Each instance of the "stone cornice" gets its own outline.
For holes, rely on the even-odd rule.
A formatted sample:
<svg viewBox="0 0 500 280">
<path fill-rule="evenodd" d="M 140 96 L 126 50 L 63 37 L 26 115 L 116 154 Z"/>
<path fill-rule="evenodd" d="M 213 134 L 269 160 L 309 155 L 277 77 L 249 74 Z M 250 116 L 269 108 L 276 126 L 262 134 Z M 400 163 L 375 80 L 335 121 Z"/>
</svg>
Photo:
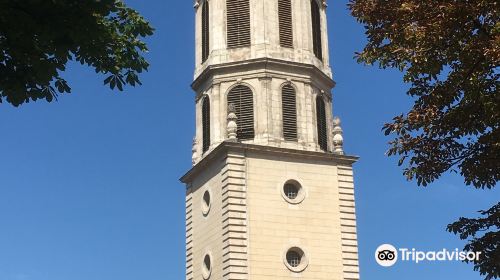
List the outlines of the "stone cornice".
<svg viewBox="0 0 500 280">
<path fill-rule="evenodd" d="M 241 61 L 210 65 L 206 67 L 200 75 L 195 79 L 191 85 L 192 89 L 197 92 L 202 85 L 214 75 L 228 73 L 240 73 L 251 70 L 267 69 L 272 70 L 287 67 L 298 69 L 303 73 L 307 73 L 310 77 L 317 77 L 324 84 L 331 88 L 335 87 L 335 83 L 331 78 L 318 68 L 311 64 L 300 63 L 277 59 L 267 58 L 258 58 Z"/>
<path fill-rule="evenodd" d="M 304 159 L 313 160 L 343 164 L 348 165 L 352 165 L 360 158 L 356 156 L 340 155 L 330 153 L 310 151 L 283 148 L 242 143 L 225 141 L 223 142 L 212 151 L 180 178 L 180 181 L 188 185 L 196 176 L 216 160 L 222 158 L 230 152 L 236 152 L 243 153 L 248 156 L 263 154 L 268 155 L 274 155 L 296 157 Z"/>
</svg>

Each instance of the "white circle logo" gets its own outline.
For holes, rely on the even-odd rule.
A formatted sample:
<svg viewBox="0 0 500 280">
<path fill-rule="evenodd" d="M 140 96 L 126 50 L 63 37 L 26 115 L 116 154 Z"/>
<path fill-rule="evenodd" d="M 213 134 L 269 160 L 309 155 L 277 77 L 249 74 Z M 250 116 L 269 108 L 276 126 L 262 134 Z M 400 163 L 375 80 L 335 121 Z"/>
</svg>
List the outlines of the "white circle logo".
<svg viewBox="0 0 500 280">
<path fill-rule="evenodd" d="M 379 246 L 375 252 L 375 256 L 376 262 L 380 265 L 384 267 L 390 267 L 394 265 L 397 261 L 398 260 L 398 256 L 397 249 L 393 246 L 389 244 L 385 244 L 380 246 Z"/>
</svg>

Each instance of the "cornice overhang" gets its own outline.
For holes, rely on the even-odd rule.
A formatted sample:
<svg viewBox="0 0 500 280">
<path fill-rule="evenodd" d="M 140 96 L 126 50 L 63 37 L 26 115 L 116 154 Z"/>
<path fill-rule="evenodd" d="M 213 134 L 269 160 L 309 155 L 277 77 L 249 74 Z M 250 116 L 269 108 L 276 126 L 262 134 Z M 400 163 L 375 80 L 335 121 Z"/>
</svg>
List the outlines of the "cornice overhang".
<svg viewBox="0 0 500 280">
<path fill-rule="evenodd" d="M 180 179 L 181 182 L 188 184 L 199 174 L 204 171 L 207 167 L 216 162 L 217 160 L 222 158 L 230 152 L 243 154 L 249 157 L 256 156 L 260 154 L 271 155 L 275 155 L 283 157 L 292 157 L 336 164 L 353 165 L 359 158 L 358 156 L 342 155 L 322 152 L 310 151 L 291 149 L 276 147 L 242 143 L 226 141 L 220 144 L 185 174 Z"/>
<path fill-rule="evenodd" d="M 234 62 L 225 63 L 209 65 L 198 75 L 191 85 L 191 86 L 194 91 L 198 91 L 205 81 L 218 74 L 229 73 L 236 73 L 246 71 L 262 69 L 268 69 L 272 70 L 287 67 L 298 69 L 302 72 L 308 74 L 312 77 L 317 77 L 326 85 L 331 88 L 335 88 L 335 83 L 333 79 L 314 65 L 283 60 L 270 58 L 255 58 L 257 59 L 252 59 Z"/>
</svg>

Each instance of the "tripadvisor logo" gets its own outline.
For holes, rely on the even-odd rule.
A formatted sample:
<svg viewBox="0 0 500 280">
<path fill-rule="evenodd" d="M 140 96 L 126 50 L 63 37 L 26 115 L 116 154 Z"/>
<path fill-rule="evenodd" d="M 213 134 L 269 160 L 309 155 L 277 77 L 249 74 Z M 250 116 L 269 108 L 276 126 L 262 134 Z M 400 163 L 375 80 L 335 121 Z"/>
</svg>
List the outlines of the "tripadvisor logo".
<svg viewBox="0 0 500 280">
<path fill-rule="evenodd" d="M 397 249 L 393 246 L 389 244 L 386 244 L 379 246 L 375 252 L 375 258 L 378 264 L 385 267 L 389 267 L 394 265 L 397 262 L 398 258 L 398 254 Z"/>
<path fill-rule="evenodd" d="M 451 250 L 443 249 L 439 251 L 420 251 L 414 248 L 413 249 L 403 248 L 396 249 L 393 245 L 387 244 L 379 246 L 375 252 L 375 259 L 378 264 L 384 267 L 390 267 L 394 265 L 399 261 L 406 262 L 413 262 L 417 264 L 426 261 L 430 262 L 435 261 L 478 261 L 480 258 L 481 252 L 470 252 L 460 251 L 459 249 Z"/>
</svg>

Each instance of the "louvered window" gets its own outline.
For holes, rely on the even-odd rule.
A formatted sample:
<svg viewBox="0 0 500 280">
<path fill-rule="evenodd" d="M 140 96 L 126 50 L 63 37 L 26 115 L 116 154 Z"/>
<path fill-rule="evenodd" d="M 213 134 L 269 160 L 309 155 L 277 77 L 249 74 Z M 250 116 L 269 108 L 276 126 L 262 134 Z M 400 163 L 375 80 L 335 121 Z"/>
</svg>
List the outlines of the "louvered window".
<svg viewBox="0 0 500 280">
<path fill-rule="evenodd" d="M 202 110 L 202 128 L 203 152 L 205 152 L 209 149 L 211 140 L 210 139 L 210 100 L 208 96 L 203 97 Z"/>
<path fill-rule="evenodd" d="M 202 10 L 202 63 L 206 61 L 209 55 L 210 50 L 209 33 L 209 22 L 210 24 L 209 17 L 209 3 L 210 2 L 206 1 L 203 3 Z"/>
<path fill-rule="evenodd" d="M 298 267 L 301 263 L 302 256 L 297 252 L 292 250 L 287 252 L 286 257 L 288 264 L 293 267 Z"/>
<path fill-rule="evenodd" d="M 250 9 L 249 0 L 226 0 L 227 10 L 227 42 L 228 48 L 240 47 L 249 46 L 251 42 L 250 41 Z"/>
<path fill-rule="evenodd" d="M 297 141 L 297 127 L 296 98 L 296 94 L 294 88 L 290 85 L 285 85 L 282 89 L 282 104 L 283 126 L 283 135 L 285 140 L 292 141 Z"/>
<path fill-rule="evenodd" d="M 316 99 L 316 107 L 317 123 L 318 143 L 321 149 L 325 151 L 327 151 L 327 127 L 326 120 L 325 103 L 322 97 L 318 96 Z"/>
<path fill-rule="evenodd" d="M 293 34 L 292 19 L 292 15 L 291 0 L 278 0 L 278 4 L 279 26 L 279 34 L 280 44 L 282 47 L 293 48 Z"/>
<path fill-rule="evenodd" d="M 241 140 L 246 140 L 254 138 L 254 120 L 253 95 L 251 89 L 246 86 L 238 85 L 229 92 L 227 99 L 228 105 L 233 104 L 238 118 L 237 121 L 237 138 Z"/>
<path fill-rule="evenodd" d="M 318 59 L 322 60 L 322 49 L 321 28 L 321 24 L 320 9 L 318 4 L 316 0 L 311 0 L 311 10 L 312 28 L 313 46 L 313 50 L 315 55 Z"/>
</svg>

